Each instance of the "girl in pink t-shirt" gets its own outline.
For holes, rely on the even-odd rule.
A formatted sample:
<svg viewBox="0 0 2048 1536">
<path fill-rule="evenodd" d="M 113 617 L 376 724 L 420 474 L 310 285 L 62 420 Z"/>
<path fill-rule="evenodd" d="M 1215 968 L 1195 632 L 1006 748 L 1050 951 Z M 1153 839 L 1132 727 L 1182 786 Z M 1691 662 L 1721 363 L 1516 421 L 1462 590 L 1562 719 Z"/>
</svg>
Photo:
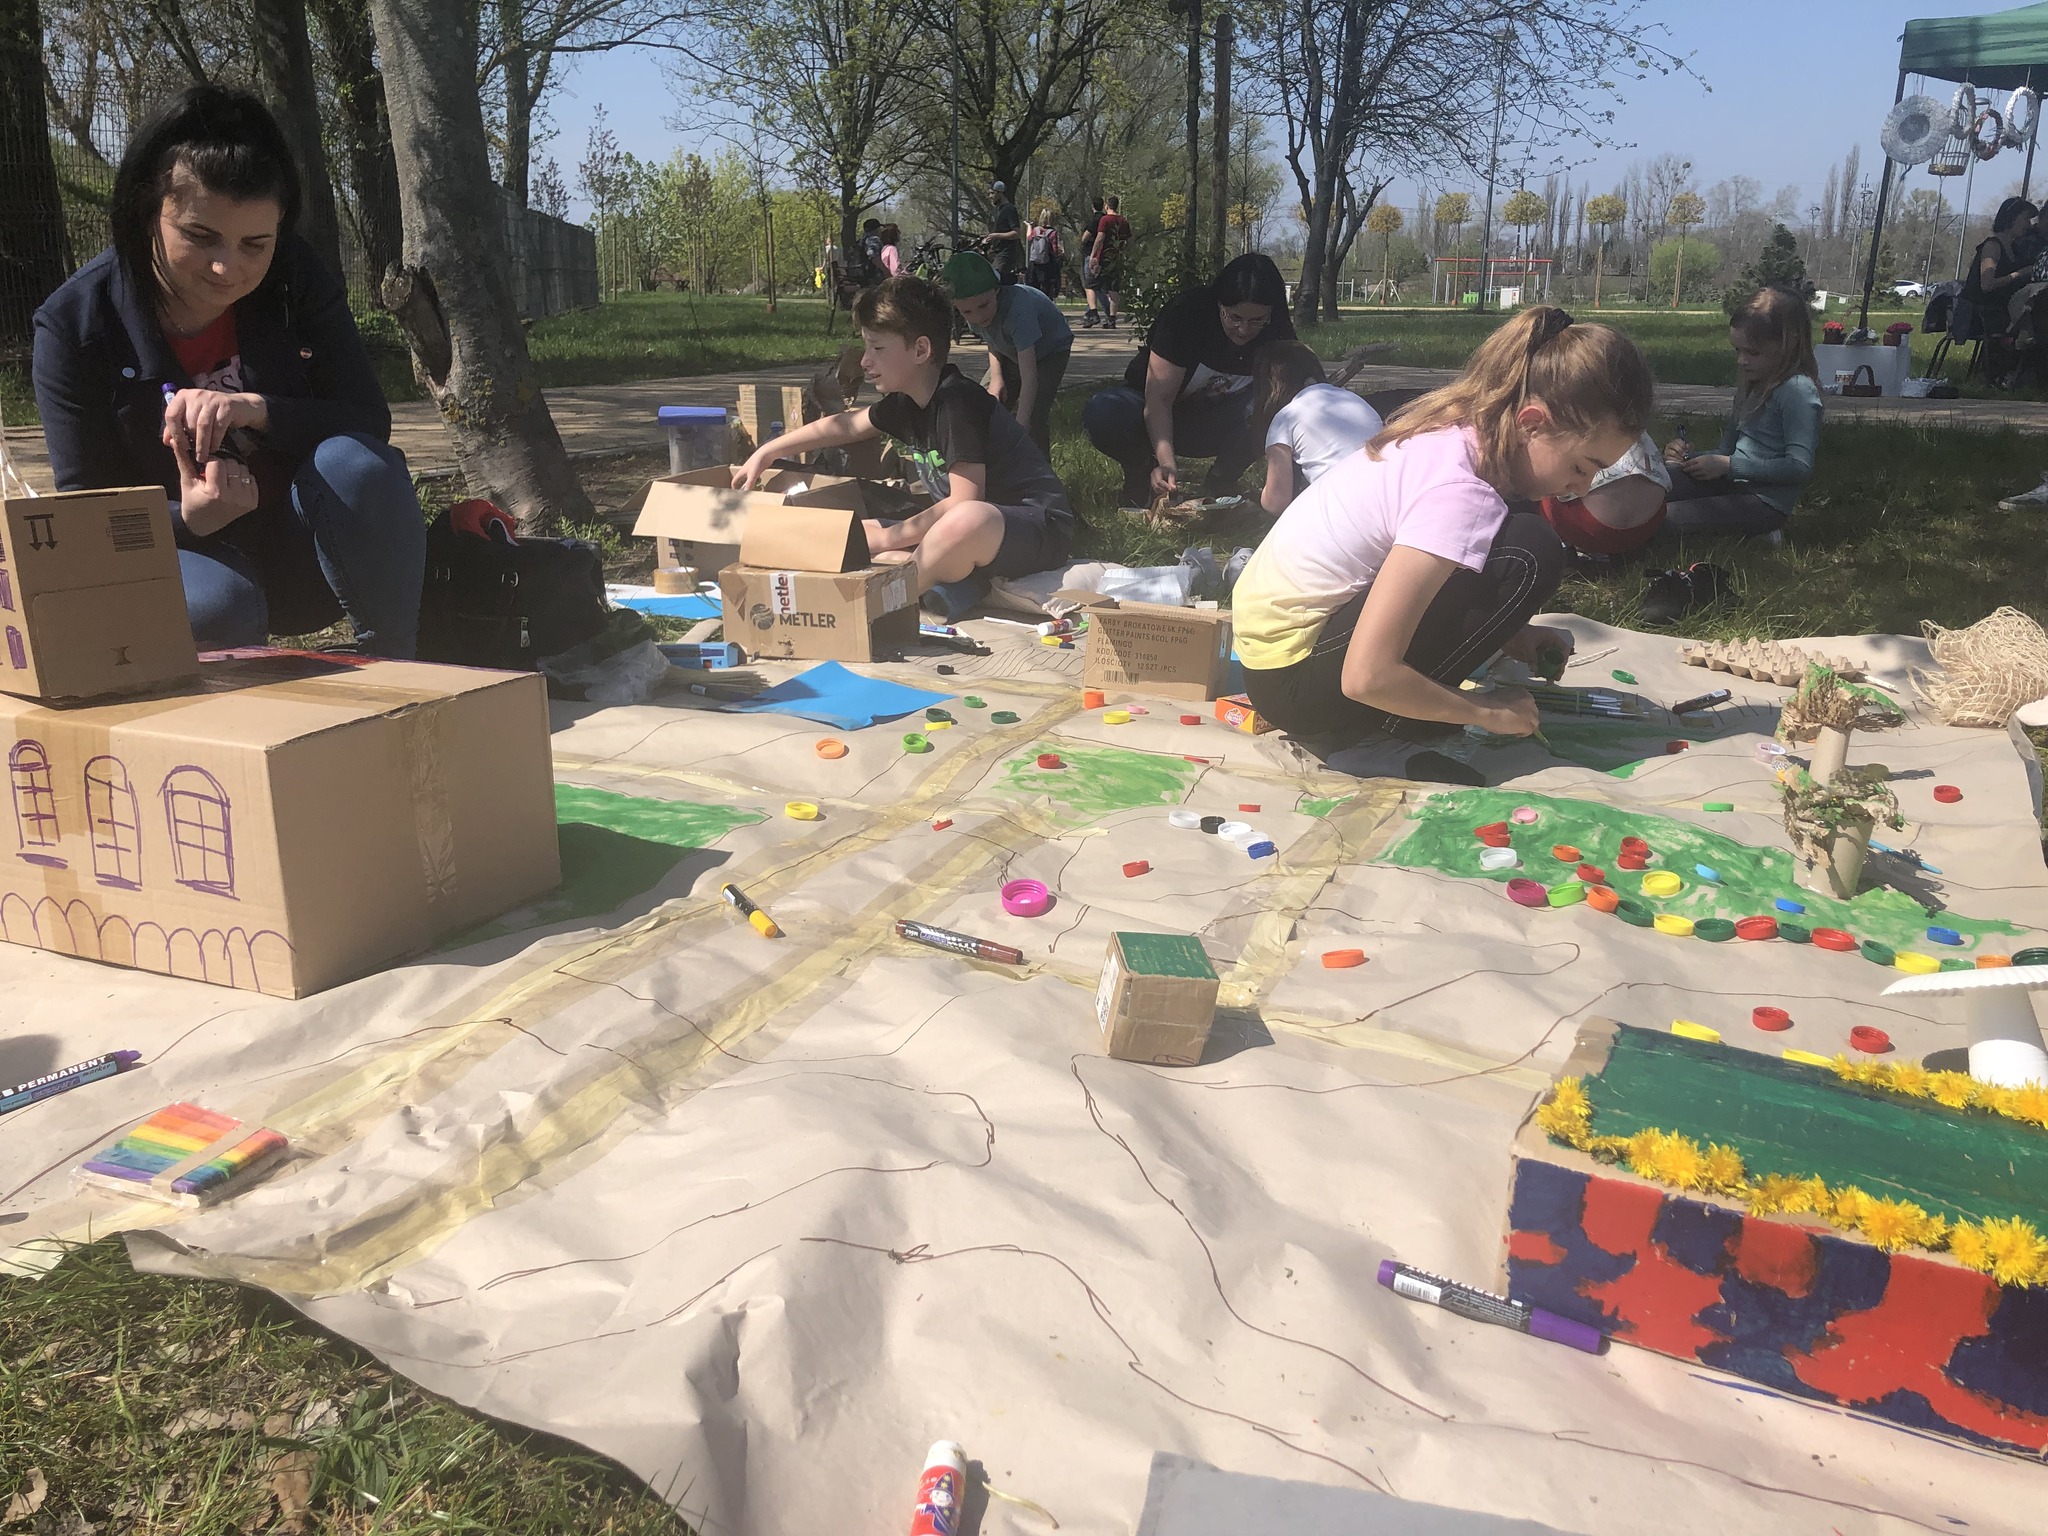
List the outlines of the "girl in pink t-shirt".
<svg viewBox="0 0 2048 1536">
<path fill-rule="evenodd" d="M 1528 623 L 1558 587 L 1564 561 L 1557 537 L 1535 511 L 1510 511 L 1508 501 L 1582 495 L 1593 476 L 1632 447 L 1649 417 L 1653 388 L 1649 368 L 1632 340 L 1601 324 L 1577 324 L 1560 309 L 1539 305 L 1506 322 L 1481 345 L 1457 380 L 1410 403 L 1366 447 L 1311 484 L 1284 512 L 1240 576 L 1233 598 L 1235 635 L 1252 702 L 1262 716 L 1298 735 L 1355 740 L 1419 721 L 1481 726 L 1500 734 L 1527 735 L 1539 726 L 1535 703 L 1524 690 L 1460 691 L 1458 682 L 1500 650 L 1541 668 L 1550 650 L 1559 665 L 1573 644 L 1569 633 Z"/>
</svg>

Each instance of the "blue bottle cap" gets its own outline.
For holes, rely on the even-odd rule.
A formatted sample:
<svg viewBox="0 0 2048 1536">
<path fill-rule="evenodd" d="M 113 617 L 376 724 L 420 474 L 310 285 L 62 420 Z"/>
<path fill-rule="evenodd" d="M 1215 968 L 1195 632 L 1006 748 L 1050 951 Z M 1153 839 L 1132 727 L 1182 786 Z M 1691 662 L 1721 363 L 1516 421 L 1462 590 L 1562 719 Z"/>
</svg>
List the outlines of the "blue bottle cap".
<svg viewBox="0 0 2048 1536">
<path fill-rule="evenodd" d="M 1246 850 L 1249 857 L 1257 859 L 1273 856 L 1277 851 L 1274 843 L 1269 840 L 1260 840 L 1249 845 Z"/>
<path fill-rule="evenodd" d="M 1806 911 L 1805 904 L 1786 898 L 1777 898 L 1774 903 L 1777 910 L 1789 913 L 1802 913 Z"/>
<path fill-rule="evenodd" d="M 1941 926 L 1929 926 L 1926 931 L 1926 937 L 1932 942 L 1957 947 L 1963 943 L 1962 935 L 1955 929 Z"/>
<path fill-rule="evenodd" d="M 1696 863 L 1695 872 L 1704 881 L 1719 883 L 1721 879 L 1720 873 L 1714 868 L 1703 863 Z"/>
</svg>

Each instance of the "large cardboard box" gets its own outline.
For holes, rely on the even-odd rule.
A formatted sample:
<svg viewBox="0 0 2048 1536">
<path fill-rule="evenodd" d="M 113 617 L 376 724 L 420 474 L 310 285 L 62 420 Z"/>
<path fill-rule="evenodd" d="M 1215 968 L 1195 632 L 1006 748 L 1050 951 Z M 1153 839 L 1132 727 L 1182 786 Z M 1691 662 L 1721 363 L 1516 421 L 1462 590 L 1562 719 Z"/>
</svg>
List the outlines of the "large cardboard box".
<svg viewBox="0 0 2048 1536">
<path fill-rule="evenodd" d="M 1227 680 L 1232 640 L 1231 616 L 1226 610 L 1182 608 L 1155 603 L 1099 601 L 1086 610 L 1090 626 L 1083 679 L 1087 687 L 1125 689 L 1177 700 L 1208 701 L 1222 691 Z"/>
<path fill-rule="evenodd" d="M 786 505 L 751 517 L 743 537 L 739 561 L 720 572 L 726 638 L 740 644 L 751 656 L 816 660 L 871 661 L 913 645 L 919 632 L 913 568 L 905 565 L 872 566 L 861 518 L 854 510 Z"/>
<path fill-rule="evenodd" d="M 352 978 L 543 893 L 560 882 L 545 685 L 541 677 L 402 662 L 341 660 L 284 652 L 247 652 L 205 663 L 196 682 L 150 698 L 63 709 L 0 696 L 0 746 L 8 760 L 14 856 L 0 863 L 0 930 L 6 941 L 291 998 Z"/>
<path fill-rule="evenodd" d="M 865 503 L 860 482 L 849 478 L 787 470 L 770 470 L 754 491 L 731 490 L 731 468 L 714 467 L 662 476 L 648 483 L 633 505 L 638 514 L 633 533 L 657 539 L 657 567 L 692 566 L 704 571 L 717 571 L 741 557 L 740 547 L 751 513 L 792 504 L 862 510 Z"/>
<path fill-rule="evenodd" d="M 0 539 L 0 690 L 29 697 L 65 700 L 142 691 L 190 677 L 199 670 L 165 492 L 153 486 L 7 499 Z"/>
</svg>

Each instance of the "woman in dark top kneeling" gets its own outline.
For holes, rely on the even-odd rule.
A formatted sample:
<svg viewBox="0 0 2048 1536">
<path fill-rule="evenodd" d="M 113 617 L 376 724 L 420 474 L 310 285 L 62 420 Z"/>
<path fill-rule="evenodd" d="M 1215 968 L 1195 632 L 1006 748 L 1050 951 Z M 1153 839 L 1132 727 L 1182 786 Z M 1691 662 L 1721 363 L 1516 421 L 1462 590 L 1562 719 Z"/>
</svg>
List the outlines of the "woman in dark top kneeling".
<svg viewBox="0 0 2048 1536">
<path fill-rule="evenodd" d="M 424 520 L 402 456 L 389 445 L 390 413 L 348 308 L 343 284 L 291 230 L 301 205 L 298 176 L 283 133 L 255 96 L 211 85 L 187 89 L 142 126 L 125 151 L 112 196 L 113 243 L 56 291 L 35 316 L 34 383 L 57 485 L 63 490 L 162 483 L 170 499 L 190 619 L 201 648 L 229 648 L 322 629 L 346 613 L 362 652 L 404 658 L 414 653 L 425 552 Z"/>
</svg>

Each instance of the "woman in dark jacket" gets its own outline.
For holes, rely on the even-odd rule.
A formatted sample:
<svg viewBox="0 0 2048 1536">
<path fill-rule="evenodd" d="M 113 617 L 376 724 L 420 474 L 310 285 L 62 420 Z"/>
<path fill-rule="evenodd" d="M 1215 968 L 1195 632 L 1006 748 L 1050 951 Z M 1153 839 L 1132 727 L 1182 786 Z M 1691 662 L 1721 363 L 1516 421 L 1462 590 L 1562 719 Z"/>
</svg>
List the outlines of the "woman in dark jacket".
<svg viewBox="0 0 2048 1536">
<path fill-rule="evenodd" d="M 336 277 L 291 230 L 300 208 L 300 185 L 287 143 L 273 118 L 253 95 L 210 85 L 185 90 L 137 131 L 116 174 L 111 215 L 113 244 L 69 279 L 35 315 L 34 383 L 57 487 L 65 490 L 161 483 L 170 500 L 192 629 L 202 648 L 228 648 L 321 629 L 346 613 L 363 652 L 403 658 L 414 654 L 425 549 L 423 517 L 402 456 L 388 444 L 391 416 Z"/>
</svg>

